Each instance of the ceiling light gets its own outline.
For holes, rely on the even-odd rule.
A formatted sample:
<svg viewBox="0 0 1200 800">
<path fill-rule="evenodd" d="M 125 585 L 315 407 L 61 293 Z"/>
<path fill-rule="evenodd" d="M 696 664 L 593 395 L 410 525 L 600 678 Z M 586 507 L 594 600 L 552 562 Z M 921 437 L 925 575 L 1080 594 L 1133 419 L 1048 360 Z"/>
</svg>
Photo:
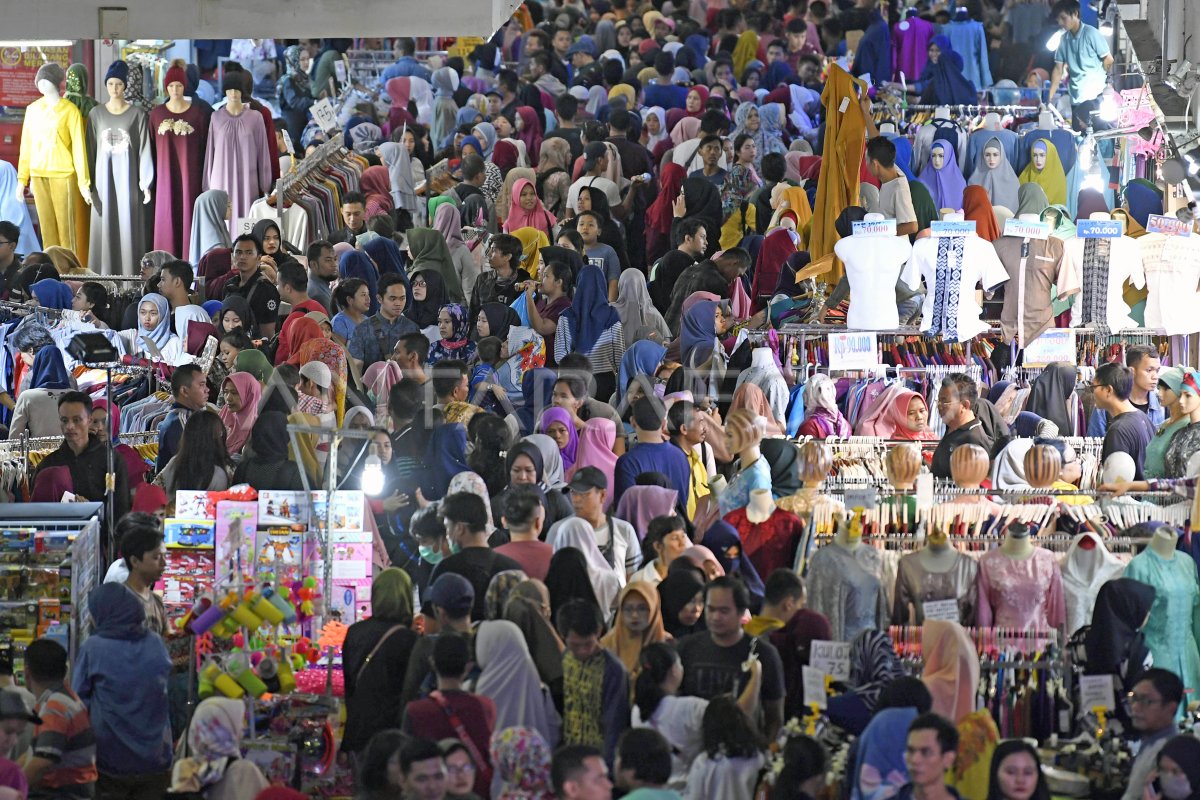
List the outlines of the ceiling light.
<svg viewBox="0 0 1200 800">
<path fill-rule="evenodd" d="M 369 454 L 365 461 L 361 482 L 361 489 L 367 496 L 377 496 L 382 492 L 384 483 L 381 460 L 376 452 L 376 446 L 372 443 L 369 450 Z"/>
</svg>

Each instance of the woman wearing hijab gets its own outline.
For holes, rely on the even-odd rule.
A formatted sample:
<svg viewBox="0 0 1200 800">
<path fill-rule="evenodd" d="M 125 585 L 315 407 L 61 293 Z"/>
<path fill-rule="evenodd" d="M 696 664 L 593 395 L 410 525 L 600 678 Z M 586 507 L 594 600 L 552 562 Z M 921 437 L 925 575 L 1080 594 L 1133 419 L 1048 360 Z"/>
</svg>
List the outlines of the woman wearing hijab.
<svg viewBox="0 0 1200 800">
<path fill-rule="evenodd" d="M 524 144 L 529 164 L 534 167 L 538 164 L 540 149 L 543 139 L 542 123 L 539 119 L 537 111 L 529 106 L 516 106 L 516 138 Z"/>
<path fill-rule="evenodd" d="M 963 194 L 962 209 L 965 219 L 976 222 L 976 234 L 987 241 L 994 241 L 1000 237 L 1001 233 L 997 224 L 992 204 L 984 187 L 979 185 L 968 185 L 965 189 Z"/>
<path fill-rule="evenodd" d="M 411 297 L 404 314 L 423 330 L 436 325 L 440 309 L 449 304 L 449 297 L 440 271 L 434 268 L 413 270 L 410 285 Z"/>
<path fill-rule="evenodd" d="M 551 772 L 551 748 L 541 733 L 534 729 L 526 727 L 513 727 L 502 730 L 498 728 L 492 737 L 491 758 L 499 783 L 499 789 L 493 800 L 555 800 Z"/>
<path fill-rule="evenodd" d="M 1002 206 L 1011 210 L 1019 207 L 1019 182 L 1007 158 L 1006 151 L 998 138 L 992 138 L 987 141 L 980 153 L 968 185 L 984 187 L 991 206 Z"/>
<path fill-rule="evenodd" d="M 717 519 L 704 534 L 704 546 L 710 549 L 726 575 L 735 577 L 742 581 L 750 594 L 750 611 L 755 614 L 761 608 L 765 592 L 765 587 L 759 571 L 744 549 L 742 538 L 731 524 L 722 519 Z M 796 447 L 789 442 L 783 442 L 795 452 Z M 786 568 L 791 569 L 790 562 Z"/>
<path fill-rule="evenodd" d="M 11 440 L 26 435 L 34 438 L 56 436 L 61 434 L 57 402 L 61 395 L 73 388 L 71 379 L 66 369 L 60 350 L 54 345 L 45 345 L 39 349 L 34 357 L 28 385 L 19 392 L 8 435 Z"/>
<path fill-rule="evenodd" d="M 1114 687 L 1119 696 L 1126 696 L 1146 666 L 1149 653 L 1142 631 L 1155 600 L 1156 590 L 1151 586 L 1129 578 L 1119 578 L 1102 584 L 1096 596 L 1091 623 L 1084 635 L 1084 675 L 1113 675 Z"/>
<path fill-rule="evenodd" d="M 420 208 L 414 182 L 412 160 L 407 148 L 401 144 L 393 142 L 385 142 L 378 147 L 377 151 L 381 161 L 389 175 L 389 192 L 394 208 L 408 212 L 415 224 L 424 224 L 424 218 L 417 219 Z"/>
<path fill-rule="evenodd" d="M 311 80 L 307 70 L 303 66 L 303 62 L 311 62 L 305 50 L 298 45 L 292 45 L 285 49 L 284 56 L 286 71 L 277 83 L 276 89 L 282 115 L 293 142 L 300 143 L 309 116 L 309 110 L 314 102 Z"/>
<path fill-rule="evenodd" d="M 30 295 L 35 304 L 47 308 L 59 310 L 69 310 L 72 306 L 73 294 L 68 286 L 56 278 L 46 278 L 33 283 L 30 287 Z"/>
<path fill-rule="evenodd" d="M 362 248 L 376 266 L 379 275 L 396 274 L 406 277 L 405 260 L 399 247 L 392 239 L 380 236 L 364 244 Z"/>
<path fill-rule="evenodd" d="M 674 220 L 673 206 L 679 195 L 680 189 L 686 178 L 686 172 L 683 166 L 670 162 L 663 166 L 659 178 L 659 191 L 657 197 L 648 207 L 645 215 L 646 231 L 646 253 L 647 261 L 652 264 L 672 249 L 672 240 L 671 233 Z"/>
<path fill-rule="evenodd" d="M 410 629 L 413 622 L 413 587 L 410 578 L 402 569 L 390 568 L 382 571 L 372 580 L 371 591 L 372 614 L 368 619 L 354 623 L 346 632 L 343 648 L 343 660 L 345 680 L 346 719 L 342 742 L 342 752 L 360 753 L 372 736 L 381 730 L 394 727 L 402 709 L 400 698 L 408 663 L 419 636 Z"/>
<path fill-rule="evenodd" d="M 596 397 L 609 398 L 615 391 L 620 364 L 625 348 L 625 336 L 619 313 L 608 301 L 608 291 L 603 272 L 596 266 L 587 264 L 579 274 L 573 304 L 560 315 L 555 335 L 555 358 L 560 364 L 567 353 L 577 352 L 587 356 L 591 364 L 596 382 Z"/>
<path fill-rule="evenodd" d="M 360 189 L 366 198 L 366 215 L 368 219 L 378 215 L 386 215 L 390 216 L 395 206 L 391 194 L 391 177 L 387 167 L 380 165 L 368 167 L 360 176 Z"/>
<path fill-rule="evenodd" d="M 568 141 L 560 137 L 552 137 L 543 141 L 536 173 L 536 187 L 544 206 L 551 215 L 561 218 L 566 208 L 566 201 L 571 183 L 572 163 L 570 145 Z"/>
<path fill-rule="evenodd" d="M 876 425 L 876 434 L 886 439 L 909 441 L 925 441 L 937 439 L 937 435 L 928 428 L 929 410 L 925 400 L 919 393 L 907 390 L 898 393 L 889 406 L 887 411 Z M 885 430 L 890 426 L 890 431 Z"/>
<path fill-rule="evenodd" d="M 579 435 L 576 461 L 567 472 L 568 478 L 581 468 L 587 466 L 596 467 L 605 475 L 610 486 L 614 485 L 615 464 L 618 457 L 613 450 L 616 440 L 616 425 L 612 420 L 605 417 L 595 417 L 586 421 Z M 612 500 L 610 495 L 607 502 L 611 504 Z"/>
<path fill-rule="evenodd" d="M 371 297 L 371 306 L 367 316 L 372 316 L 378 313 L 379 306 L 378 295 L 378 272 L 370 257 L 364 252 L 353 249 L 349 249 L 339 257 L 339 275 L 341 279 L 358 278 L 366 283 Z"/>
<path fill-rule="evenodd" d="M 142 297 L 138 304 L 138 327 L 134 330 L 121 332 L 127 341 L 133 343 L 129 350 L 138 355 L 175 366 L 191 361 L 178 337 L 171 332 L 171 320 L 168 300 L 160 294 L 152 293 Z M 147 342 L 151 342 L 157 348 L 158 354 L 150 350 Z"/>
<path fill-rule="evenodd" d="M 1020 175 L 1020 183 L 1025 184 L 1037 184 L 1043 189 L 1049 204 L 1065 204 L 1067 200 L 1067 186 L 1065 173 L 1055 145 L 1047 139 L 1036 139 L 1030 147 L 1030 160 Z"/>
<path fill-rule="evenodd" d="M 560 453 L 565 474 L 570 472 L 576 463 L 579 445 L 578 434 L 570 414 L 564 409 L 557 407 L 550 407 L 542 415 L 539 427 L 539 432 L 548 436 L 555 441 Z"/>
<path fill-rule="evenodd" d="M 470 323 L 466 309 L 460 304 L 453 303 L 442 306 L 439 311 L 436 322 L 441 338 L 431 346 L 426 364 L 432 366 L 442 360 L 455 359 L 468 363 L 474 360 L 476 351 L 475 343 L 470 340 Z"/>
<path fill-rule="evenodd" d="M 851 645 L 849 683 L 851 691 L 830 700 L 828 712 L 831 720 L 844 729 L 857 735 L 862 733 L 878 706 L 880 691 L 892 680 L 903 675 L 904 671 L 887 631 L 865 630 L 857 635 Z"/>
<path fill-rule="evenodd" d="M 663 625 L 660 608 L 660 597 L 654 585 L 640 581 L 635 581 L 628 584 L 620 593 L 617 600 L 617 616 L 611 629 L 600 641 L 601 645 L 620 660 L 629 674 L 635 674 L 643 648 L 654 643 L 665 641 L 668 637 Z"/>
<path fill-rule="evenodd" d="M 684 565 L 673 570 L 669 570 L 667 577 L 657 586 L 661 601 L 661 613 L 665 630 L 677 640 L 687 635 L 706 629 L 703 618 L 705 581 L 702 571 L 688 565 Z"/>
<path fill-rule="evenodd" d="M 298 366 L 314 361 L 319 361 L 329 368 L 332 380 L 332 397 L 336 419 L 339 425 L 344 415 L 348 361 L 346 351 L 329 337 L 316 322 L 306 317 L 293 322 L 287 333 L 292 354 L 287 363 Z"/>
<path fill-rule="evenodd" d="M 236 468 L 233 480 L 233 484 L 248 483 L 260 489 L 293 490 L 303 490 L 304 486 L 296 462 L 289 459 L 288 448 L 287 416 L 279 411 L 262 411 L 252 426 L 249 443 L 251 455 L 243 460 Z M 254 351 L 244 351 L 240 356 Z"/>
<path fill-rule="evenodd" d="M 556 552 L 566 548 L 574 548 L 583 553 L 587 562 L 590 581 L 600 608 L 606 618 L 610 616 L 619 593 L 625 582 L 624 569 L 615 569 L 610 565 L 596 544 L 594 532 L 589 522 L 577 517 L 570 517 L 559 522 L 555 527 L 549 541 Z"/>
<path fill-rule="evenodd" d="M 540 271 L 541 263 L 540 252 L 543 247 L 549 247 L 549 239 L 546 233 L 534 227 L 523 227 L 515 230 L 511 234 L 520 241 L 522 246 L 521 267 L 534 280 L 540 279 Z"/>
<path fill-rule="evenodd" d="M 554 552 L 551 558 L 545 582 L 550 599 L 551 619 L 556 618 L 562 607 L 572 600 L 581 600 L 595 606 L 599 611 L 600 607 L 590 574 L 589 562 L 582 551 L 574 547 L 565 547 Z"/>
<path fill-rule="evenodd" d="M 493 620 L 480 623 L 475 634 L 475 659 L 481 671 L 474 688 L 475 693 L 492 698 L 496 705 L 495 731 L 503 731 L 510 728 L 523 727 L 535 730 L 548 742 L 558 742 L 561 721 L 548 689 L 542 682 L 530 654 L 525 639 L 517 625 L 507 620 Z"/>
<path fill-rule="evenodd" d="M 971 80 L 964 75 L 961 57 L 952 49 L 948 37 L 938 35 L 929 46 L 929 59 L 922 71 L 919 83 L 922 87 L 921 102 L 927 104 L 951 105 L 956 104 L 974 104 L 978 99 L 977 89 Z"/>
<path fill-rule="evenodd" d="M 258 414 L 258 409 L 261 396 L 262 386 L 254 376 L 244 372 L 235 372 L 225 379 L 222 389 L 225 404 L 218 412 L 226 431 L 226 446 L 230 455 L 240 454 L 248 439 Z"/>
<path fill-rule="evenodd" d="M 232 248 L 232 242 L 227 221 L 231 206 L 229 196 L 224 190 L 214 189 L 200 194 L 194 203 L 188 254 L 193 264 L 199 264 L 200 259 L 211 250 L 215 248 Z"/>
<path fill-rule="evenodd" d="M 422 269 L 436 269 L 441 275 L 449 298 L 452 302 L 465 303 L 462 286 L 451 255 L 444 238 L 437 230 L 426 228 L 413 228 L 408 233 L 408 247 L 411 261 L 410 275 Z"/>
<path fill-rule="evenodd" d="M 953 146 L 950 142 L 938 138 L 931 146 L 931 157 L 920 173 L 919 180 L 928 190 L 937 209 L 950 209 L 957 210 L 963 207 L 963 194 L 967 184 L 959 168 Z M 933 166 L 940 157 L 941 168 Z"/>
<path fill-rule="evenodd" d="M 181 749 L 187 756 L 177 760 L 172 769 L 171 792 L 201 794 L 209 800 L 237 800 L 254 797 L 269 786 L 268 781 L 252 760 L 242 758 L 240 745 L 245 732 L 245 706 L 242 701 L 224 697 L 209 697 L 198 704 L 191 719 Z"/>
<path fill-rule="evenodd" d="M 513 183 L 511 194 L 511 203 L 508 214 L 504 221 L 503 230 L 507 234 L 523 228 L 533 228 L 551 237 L 557 220 L 545 207 L 539 198 L 534 183 L 527 178 L 520 178 Z"/>
<path fill-rule="evenodd" d="M 642 338 L 631 345 L 624 354 L 619 372 L 616 400 L 622 406 L 632 380 L 639 377 L 653 378 L 666 355 L 667 348 L 657 342 Z"/>
<path fill-rule="evenodd" d="M 623 271 L 618 281 L 617 299 L 611 304 L 616 307 L 623 328 L 630 341 L 640 343 L 647 340 L 663 344 L 671 339 L 671 333 L 661 313 L 654 305 L 649 295 L 645 275 L 641 270 L 629 269 Z"/>
<path fill-rule="evenodd" d="M 472 296 L 475 283 L 481 271 L 480 266 L 463 238 L 461 216 L 458 208 L 451 202 L 438 207 L 434 216 L 433 228 L 442 234 L 452 258 L 455 271 L 459 277 L 463 292 L 466 297 Z"/>
<path fill-rule="evenodd" d="M 1063 436 L 1072 430 L 1067 404 L 1075 392 L 1077 365 L 1066 363 L 1049 364 L 1033 382 L 1025 410 L 1054 423 Z"/>
</svg>

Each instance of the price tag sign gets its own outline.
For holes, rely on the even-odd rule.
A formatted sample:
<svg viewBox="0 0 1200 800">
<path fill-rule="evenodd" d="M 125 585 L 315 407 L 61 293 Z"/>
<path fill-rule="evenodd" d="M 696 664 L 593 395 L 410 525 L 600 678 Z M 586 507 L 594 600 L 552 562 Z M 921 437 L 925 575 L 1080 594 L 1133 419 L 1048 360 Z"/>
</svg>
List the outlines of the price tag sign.
<svg viewBox="0 0 1200 800">
<path fill-rule="evenodd" d="M 1115 699 L 1112 675 L 1099 675 L 1091 676 L 1085 675 L 1080 677 L 1080 694 L 1082 708 L 1089 711 L 1094 708 L 1101 707 L 1107 710 L 1115 710 Z"/>
<path fill-rule="evenodd" d="M 1078 238 L 1118 238 L 1123 235 L 1123 220 L 1078 220 L 1076 234 Z"/>
<path fill-rule="evenodd" d="M 931 222 L 930 228 L 932 238 L 960 238 L 977 233 L 975 220 L 954 221 L 936 220 Z"/>
<path fill-rule="evenodd" d="M 1038 222 L 1026 221 L 1012 218 L 1005 221 L 1003 236 L 1028 239 L 1046 240 L 1050 234 L 1050 226 L 1048 222 Z"/>
<path fill-rule="evenodd" d="M 1150 233 L 1159 233 L 1171 236 L 1190 236 L 1192 232 L 1191 224 L 1172 216 L 1150 214 L 1145 230 Z"/>
<path fill-rule="evenodd" d="M 260 220 L 252 218 L 237 218 L 235 226 L 235 238 L 240 235 L 252 233 L 254 225 Z"/>
<path fill-rule="evenodd" d="M 877 336 L 874 332 L 839 332 L 829 334 L 830 368 L 838 370 L 871 369 L 879 364 Z"/>
<path fill-rule="evenodd" d="M 923 615 L 925 620 L 937 620 L 955 622 L 959 622 L 959 610 L 957 600 L 953 599 L 944 600 L 927 601 L 922 604 Z"/>
<path fill-rule="evenodd" d="M 849 488 L 845 489 L 844 502 L 846 509 L 854 509 L 861 508 L 867 510 L 871 510 L 876 508 L 877 500 L 877 489 L 872 486 L 861 488 Z"/>
<path fill-rule="evenodd" d="M 896 236 L 896 219 L 884 219 L 886 220 L 866 221 L 857 221 L 852 223 L 852 234 L 855 236 L 888 236 L 892 237 Z"/>
<path fill-rule="evenodd" d="M 294 144 L 289 131 L 285 129 L 283 132 L 283 137 L 287 154 L 295 155 Z"/>
<path fill-rule="evenodd" d="M 1076 336 L 1075 331 L 1068 329 L 1049 329 L 1043 333 L 1035 340 L 1025 345 L 1024 352 L 1024 367 L 1043 367 L 1049 364 L 1058 362 L 1075 363 L 1077 358 L 1076 349 Z"/>
<path fill-rule="evenodd" d="M 802 680 L 805 705 L 814 705 L 823 710 L 827 708 L 827 695 L 825 681 L 825 673 L 811 666 L 803 666 L 802 671 Z"/>
<path fill-rule="evenodd" d="M 336 113 L 331 103 L 328 98 L 323 98 L 312 105 L 310 109 L 313 118 L 324 132 L 328 134 L 336 130 L 338 126 Z"/>
<path fill-rule="evenodd" d="M 346 64 L 344 60 L 340 59 L 334 63 L 335 74 L 339 84 L 346 84 L 348 76 Z"/>
<path fill-rule="evenodd" d="M 810 645 L 810 654 L 809 661 L 812 668 L 829 675 L 835 680 L 844 681 L 849 679 L 851 643 L 845 642 L 839 642 L 824 640 L 813 640 Z"/>
</svg>

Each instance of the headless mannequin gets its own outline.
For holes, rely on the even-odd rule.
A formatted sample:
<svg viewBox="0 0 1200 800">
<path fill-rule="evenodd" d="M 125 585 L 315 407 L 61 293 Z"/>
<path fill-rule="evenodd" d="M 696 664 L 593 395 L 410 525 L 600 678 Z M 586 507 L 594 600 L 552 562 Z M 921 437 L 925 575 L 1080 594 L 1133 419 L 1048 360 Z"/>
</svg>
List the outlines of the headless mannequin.
<svg viewBox="0 0 1200 800">
<path fill-rule="evenodd" d="M 927 538 L 925 547 L 918 551 L 918 557 L 921 565 L 926 571 L 934 573 L 945 573 L 952 569 L 960 555 L 957 550 L 949 545 L 949 538 L 945 531 L 939 528 L 932 531 Z"/>
<path fill-rule="evenodd" d="M 1038 116 L 1038 129 L 1041 130 L 1051 131 L 1055 129 L 1054 117 L 1052 113 L 1047 110 L 1045 111 L 1041 111 Z"/>
<path fill-rule="evenodd" d="M 50 81 L 45 79 L 37 81 L 36 85 L 38 90 L 51 105 L 61 101 L 61 96 L 57 86 Z M 24 203 L 25 191 L 26 187 L 18 183 L 16 190 L 16 197 L 20 202 Z M 89 192 L 80 192 L 85 203 L 90 206 L 92 202 Z"/>
<path fill-rule="evenodd" d="M 130 105 L 125 98 L 126 87 L 123 81 L 111 77 L 106 83 L 106 89 L 109 95 L 109 99 L 105 104 L 106 109 L 114 115 L 121 115 L 129 109 Z M 147 188 L 143 193 L 143 204 L 149 204 L 151 197 L 151 191 Z"/>
<path fill-rule="evenodd" d="M 991 112 L 985 115 L 983 125 L 984 129 L 992 131 L 1000 130 L 1001 126 L 1001 119 L 999 113 Z"/>
<path fill-rule="evenodd" d="M 885 123 L 879 126 L 879 135 L 893 135 L 896 133 L 895 126 L 891 123 Z"/>
<path fill-rule="evenodd" d="M 855 552 L 862 545 L 862 531 L 861 514 L 855 514 L 851 519 L 839 527 L 833 539 L 833 543 L 851 553 Z"/>
<path fill-rule="evenodd" d="M 1094 212 L 1089 215 L 1089 220 L 1095 220 L 1104 221 L 1111 220 L 1112 218 L 1110 213 L 1101 211 L 1102 212 Z"/>
<path fill-rule="evenodd" d="M 767 521 L 775 512 L 777 507 L 770 490 L 762 489 L 751 490 L 749 503 L 746 507 L 746 517 L 751 523 L 760 524 Z"/>
<path fill-rule="evenodd" d="M 1018 216 L 1018 220 L 1025 222 L 1039 222 L 1040 218 L 1038 214 L 1025 213 Z"/>
<path fill-rule="evenodd" d="M 1032 556 L 1035 549 L 1031 539 L 1032 528 L 1024 523 L 1013 522 L 1006 529 L 1005 538 L 1000 547 L 1001 552 L 1006 556 L 1015 560 L 1026 560 Z"/>
<path fill-rule="evenodd" d="M 1152 536 L 1149 547 L 1161 558 L 1165 560 L 1174 560 L 1176 551 L 1176 537 L 1170 529 L 1163 527 L 1159 527 Z"/>
</svg>

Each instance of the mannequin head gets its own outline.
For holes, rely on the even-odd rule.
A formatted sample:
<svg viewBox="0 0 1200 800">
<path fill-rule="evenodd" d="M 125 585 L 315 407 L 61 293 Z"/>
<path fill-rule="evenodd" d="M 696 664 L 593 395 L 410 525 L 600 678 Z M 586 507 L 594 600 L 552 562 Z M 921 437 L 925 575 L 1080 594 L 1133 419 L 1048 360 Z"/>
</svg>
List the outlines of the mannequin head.
<svg viewBox="0 0 1200 800">
<path fill-rule="evenodd" d="M 240 89 L 236 88 L 229 88 L 224 93 L 227 101 L 230 103 L 242 103 L 242 93 Z"/>
<path fill-rule="evenodd" d="M 125 93 L 128 82 L 129 74 L 128 64 L 122 60 L 117 60 L 110 65 L 105 75 L 104 83 L 108 96 L 108 102 L 120 104 L 125 101 Z"/>
<path fill-rule="evenodd" d="M 1033 488 L 1049 488 L 1058 478 L 1062 468 L 1062 459 L 1057 449 L 1050 444 L 1036 444 L 1025 453 L 1024 464 L 1026 480 Z"/>
<path fill-rule="evenodd" d="M 934 169 L 939 170 L 945 165 L 945 148 L 935 144 L 931 150 L 931 161 Z"/>
<path fill-rule="evenodd" d="M 920 470 L 922 463 L 920 451 L 916 446 L 907 444 L 893 447 L 888 450 L 884 459 L 884 464 L 889 481 L 898 489 L 910 489 L 913 485 Z"/>
<path fill-rule="evenodd" d="M 184 99 L 186 95 L 186 87 L 182 82 L 174 81 L 166 86 L 166 92 L 169 100 L 176 101 L 180 101 Z"/>
<path fill-rule="evenodd" d="M 1178 403 L 1180 410 L 1184 416 L 1189 416 L 1195 414 L 1200 408 L 1200 394 L 1198 394 L 1194 384 L 1185 380 L 1181 387 Z"/>
<path fill-rule="evenodd" d="M 48 99 L 55 99 L 61 96 L 59 87 L 64 83 L 66 75 L 64 69 L 56 63 L 51 62 L 42 65 L 37 71 L 35 78 L 35 84 L 39 92 Z"/>
<path fill-rule="evenodd" d="M 1111 484 L 1131 482 L 1134 478 L 1136 473 L 1136 465 L 1133 459 L 1129 454 L 1121 452 L 1114 452 L 1107 457 L 1103 464 L 1101 476 L 1101 484 Z"/>
<path fill-rule="evenodd" d="M 736 409 L 729 414 L 725 424 L 725 430 L 726 444 L 731 453 L 741 453 L 747 450 L 758 446 L 763 436 L 763 423 L 760 417 L 752 411 L 745 409 Z"/>
<path fill-rule="evenodd" d="M 57 86 L 48 80 L 39 80 L 36 85 L 39 92 L 46 98 L 56 98 L 60 96 L 59 91 Z"/>
<path fill-rule="evenodd" d="M 124 82 L 117 78 L 113 77 L 106 80 L 105 85 L 108 95 L 110 101 L 124 101 L 126 87 Z"/>
<path fill-rule="evenodd" d="M 1045 168 L 1047 157 L 1047 151 L 1044 145 L 1036 142 L 1031 151 L 1031 159 L 1035 169 L 1040 172 Z"/>
<path fill-rule="evenodd" d="M 1001 153 L 999 148 L 989 144 L 983 151 L 983 158 L 985 166 L 990 170 L 998 167 L 1000 163 Z"/>
<path fill-rule="evenodd" d="M 962 488 L 977 488 L 988 475 L 990 467 L 990 459 L 986 450 L 977 444 L 966 444 L 958 447 L 952 452 L 950 461 L 951 475 L 956 485 Z"/>
<path fill-rule="evenodd" d="M 816 486 L 827 477 L 832 467 L 832 456 L 828 447 L 821 442 L 809 441 L 800 447 L 799 457 L 800 471 L 800 477 L 806 486 Z"/>
</svg>

